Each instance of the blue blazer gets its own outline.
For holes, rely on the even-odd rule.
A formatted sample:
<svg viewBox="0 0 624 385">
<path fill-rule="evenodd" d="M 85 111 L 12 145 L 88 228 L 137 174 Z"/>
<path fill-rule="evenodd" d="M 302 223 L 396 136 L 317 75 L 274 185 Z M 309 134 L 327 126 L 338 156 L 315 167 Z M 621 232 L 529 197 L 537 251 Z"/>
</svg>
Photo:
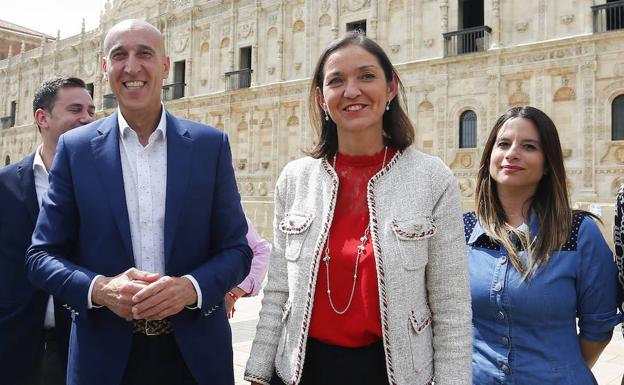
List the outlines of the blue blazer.
<svg viewBox="0 0 624 385">
<path fill-rule="evenodd" d="M 61 136 L 50 176 L 50 187 L 44 201 L 26 260 L 28 275 L 32 283 L 62 299 L 71 311 L 73 322 L 71 332 L 68 371 L 68 385 L 103 385 L 120 384 L 126 367 L 132 343 L 132 324 L 117 316 L 106 308 L 88 309 L 88 288 L 96 275 L 115 276 L 135 265 L 133 253 L 120 158 L 118 117 L 116 112 L 108 117 L 71 131 Z M 164 232 L 165 274 L 172 276 L 190 274 L 198 281 L 202 296 L 202 308 L 193 310 L 185 309 L 171 318 L 175 337 L 186 364 L 199 384 L 228 385 L 234 384 L 231 333 L 222 301 L 224 295 L 248 274 L 252 254 L 246 240 L 247 227 L 235 181 L 227 135 L 219 130 L 194 122 L 177 118 L 167 112 L 167 178 Z"/>
<path fill-rule="evenodd" d="M 22 384 L 33 370 L 36 359 L 43 349 L 43 325 L 49 295 L 43 291 L 34 287 L 28 282 L 24 268 L 25 253 L 31 242 L 31 238 L 39 211 L 35 187 L 33 169 L 34 153 L 19 161 L 0 169 L 0 383 L 7 385 Z M 55 303 L 55 322 L 62 356 L 66 358 L 70 323 L 70 312 L 60 307 L 57 299 Z"/>
</svg>

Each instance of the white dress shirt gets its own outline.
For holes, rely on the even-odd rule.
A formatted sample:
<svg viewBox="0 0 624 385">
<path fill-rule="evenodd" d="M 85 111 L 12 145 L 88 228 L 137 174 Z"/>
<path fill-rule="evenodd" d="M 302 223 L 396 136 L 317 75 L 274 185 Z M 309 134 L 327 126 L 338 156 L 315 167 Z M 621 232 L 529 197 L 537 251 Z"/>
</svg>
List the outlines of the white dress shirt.
<svg viewBox="0 0 624 385">
<path fill-rule="evenodd" d="M 147 145 L 143 146 L 139 141 L 137 133 L 130 127 L 118 108 L 119 144 L 122 172 L 135 266 L 135 268 L 165 276 L 164 236 L 164 229 L 167 181 L 167 174 L 166 113 L 163 105 L 160 121 L 148 139 Z M 198 282 L 190 275 L 184 275 L 192 282 L 197 294 L 197 308 L 201 307 L 201 293 Z M 91 295 L 94 279 L 89 290 L 89 307 L 93 307 L 91 300 Z"/>
<path fill-rule="evenodd" d="M 138 269 L 155 273 L 163 276 L 165 272 L 164 249 L 164 227 L 166 194 L 167 162 L 166 127 L 165 111 L 163 107 L 159 124 L 149 137 L 148 144 L 144 147 L 139 141 L 137 133 L 131 129 L 119 110 L 118 117 L 120 155 L 126 201 L 135 265 Z"/>
<path fill-rule="evenodd" d="M 49 179 L 48 181 L 49 174 L 47 170 L 40 154 L 43 145 L 39 145 L 36 150 L 33 163 L 33 170 L 36 193 L 39 208 L 41 208 L 43 194 L 49 189 Z M 49 295 L 44 322 L 44 328 L 51 328 L 55 327 L 54 306 L 53 297 Z"/>
</svg>

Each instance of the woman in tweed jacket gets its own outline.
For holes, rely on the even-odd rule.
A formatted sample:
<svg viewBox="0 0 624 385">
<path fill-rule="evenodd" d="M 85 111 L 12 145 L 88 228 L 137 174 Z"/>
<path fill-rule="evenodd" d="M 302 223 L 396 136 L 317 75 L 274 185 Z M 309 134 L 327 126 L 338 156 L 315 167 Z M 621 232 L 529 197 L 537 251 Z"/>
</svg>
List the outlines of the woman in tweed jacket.
<svg viewBox="0 0 624 385">
<path fill-rule="evenodd" d="M 259 323 L 245 374 L 245 380 L 264 385 L 367 384 L 417 385 L 434 383 L 441 385 L 471 383 L 471 312 L 459 193 L 456 181 L 443 161 L 410 148 L 415 133 L 396 96 L 403 91 L 398 75 L 384 52 L 375 42 L 358 33 L 349 33 L 327 47 L 317 64 L 310 93 L 311 122 L 321 130 L 318 144 L 308 157 L 289 163 L 279 177 L 275 191 L 274 242 Z M 364 209 L 364 215 L 352 214 Z"/>
</svg>

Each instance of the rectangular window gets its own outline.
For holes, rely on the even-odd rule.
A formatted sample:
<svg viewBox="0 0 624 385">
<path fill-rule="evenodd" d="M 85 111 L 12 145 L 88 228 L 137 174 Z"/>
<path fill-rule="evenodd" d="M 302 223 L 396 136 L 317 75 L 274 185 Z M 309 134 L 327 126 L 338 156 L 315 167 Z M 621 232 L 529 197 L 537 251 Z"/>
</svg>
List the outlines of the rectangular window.
<svg viewBox="0 0 624 385">
<path fill-rule="evenodd" d="M 94 94 L 94 85 L 93 83 L 89 83 L 87 84 L 86 85 L 86 89 L 90 95 L 93 100 Z"/>
<path fill-rule="evenodd" d="M 245 47 L 240 48 L 239 67 L 239 69 L 250 69 L 251 67 L 252 53 L 252 48 L 249 46 Z"/>
<path fill-rule="evenodd" d="M 185 83 L 185 60 L 174 62 L 174 74 L 173 95 L 173 99 L 178 99 L 184 97 Z"/>
<path fill-rule="evenodd" d="M 252 54 L 252 47 L 250 46 L 240 48 L 239 67 L 240 71 L 239 76 L 239 88 L 249 88 L 251 83 L 251 76 Z"/>
<path fill-rule="evenodd" d="M 483 26 L 484 24 L 484 0 L 459 0 L 458 5 L 458 14 L 459 29 L 466 29 L 474 27 Z"/>
<path fill-rule="evenodd" d="M 366 34 L 366 20 L 358 20 L 360 21 L 356 21 L 348 23 L 347 23 L 346 27 L 346 31 L 359 31 L 363 33 L 364 34 Z"/>
<path fill-rule="evenodd" d="M 16 101 L 11 101 L 10 108 L 10 113 L 8 116 L 2 117 L 0 119 L 0 128 L 9 128 L 14 126 L 15 124 L 16 108 Z"/>
<path fill-rule="evenodd" d="M 624 5 L 622 2 L 614 0 L 607 0 L 607 3 L 619 3 L 617 4 L 613 4 L 613 6 L 606 9 L 606 19 L 607 31 L 618 30 L 624 28 Z"/>
</svg>

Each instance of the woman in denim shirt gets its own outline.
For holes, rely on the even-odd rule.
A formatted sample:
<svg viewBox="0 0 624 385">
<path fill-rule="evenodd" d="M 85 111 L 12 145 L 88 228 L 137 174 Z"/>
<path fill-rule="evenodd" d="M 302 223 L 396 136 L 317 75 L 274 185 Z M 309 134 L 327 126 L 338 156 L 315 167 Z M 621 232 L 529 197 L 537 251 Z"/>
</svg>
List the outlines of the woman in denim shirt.
<svg viewBox="0 0 624 385">
<path fill-rule="evenodd" d="M 477 385 L 501 384 L 578 385 L 597 384 L 590 370 L 611 338 L 613 327 L 621 321 L 616 309 L 617 273 L 612 254 L 591 214 L 570 209 L 561 147 L 555 125 L 547 115 L 534 107 L 514 107 L 499 118 L 489 136 L 483 154 L 477 179 L 476 213 L 464 214 L 466 240 L 468 244 L 473 316 L 473 383 Z M 576 327 L 577 316 L 579 320 L 579 334 Z"/>
</svg>

